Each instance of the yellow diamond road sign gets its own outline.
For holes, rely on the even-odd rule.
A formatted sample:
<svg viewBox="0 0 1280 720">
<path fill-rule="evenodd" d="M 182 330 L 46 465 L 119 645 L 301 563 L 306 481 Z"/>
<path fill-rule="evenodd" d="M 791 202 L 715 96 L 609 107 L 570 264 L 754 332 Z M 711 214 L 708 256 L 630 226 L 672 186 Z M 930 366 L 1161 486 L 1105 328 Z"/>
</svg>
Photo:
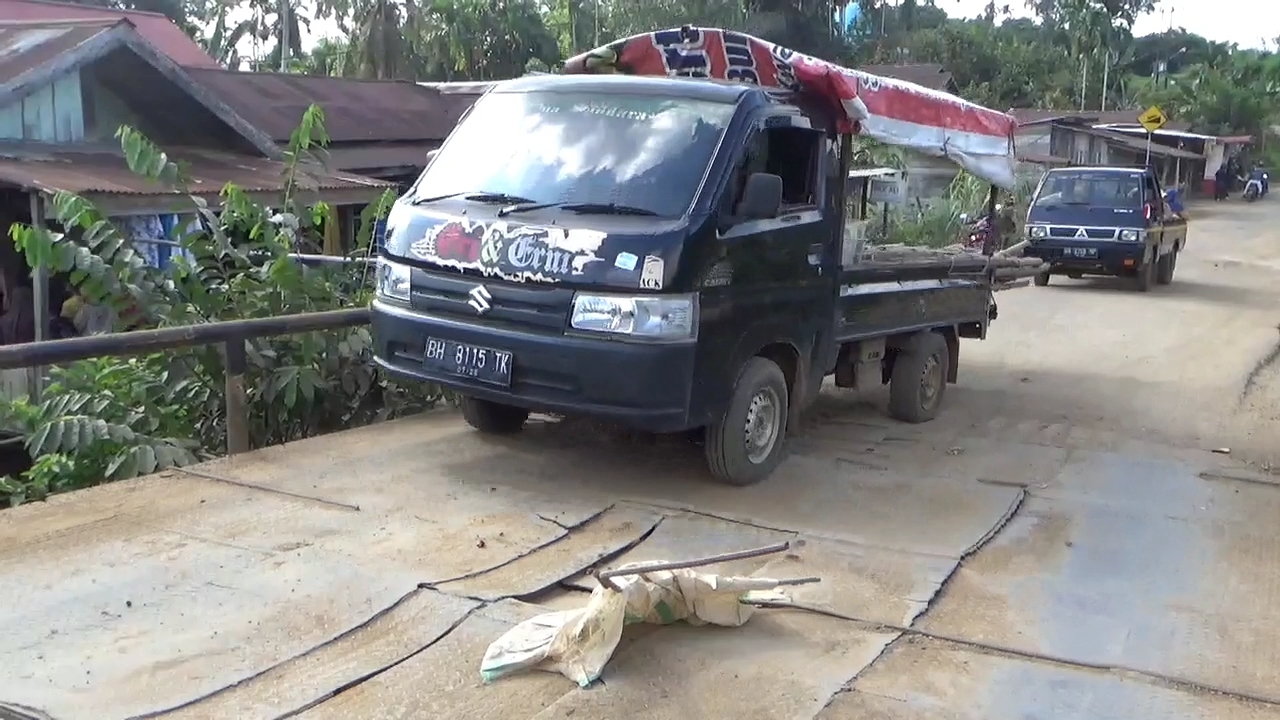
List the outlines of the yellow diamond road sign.
<svg viewBox="0 0 1280 720">
<path fill-rule="evenodd" d="M 1138 122 L 1149 132 L 1153 132 L 1163 127 L 1169 120 L 1158 106 L 1152 106 L 1144 112 L 1138 118 Z"/>
</svg>

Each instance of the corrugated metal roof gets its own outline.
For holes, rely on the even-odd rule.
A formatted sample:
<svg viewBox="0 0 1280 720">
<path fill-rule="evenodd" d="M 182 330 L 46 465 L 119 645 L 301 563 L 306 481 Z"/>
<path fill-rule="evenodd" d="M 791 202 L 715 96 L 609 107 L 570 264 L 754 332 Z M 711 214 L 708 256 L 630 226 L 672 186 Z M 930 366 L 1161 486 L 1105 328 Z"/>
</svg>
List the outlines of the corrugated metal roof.
<svg viewBox="0 0 1280 720">
<path fill-rule="evenodd" d="M 400 168 L 414 168 L 413 172 L 419 171 L 426 165 L 428 153 L 439 146 L 439 142 L 419 142 L 415 143 L 334 145 L 328 148 L 328 168 L 351 172 L 369 171 Z"/>
<path fill-rule="evenodd" d="M 953 75 L 941 65 L 934 63 L 905 63 L 897 64 L 866 65 L 857 69 L 874 75 L 905 81 L 931 89 L 950 93 L 949 86 L 954 80 Z"/>
<path fill-rule="evenodd" d="M 326 129 L 332 142 L 375 141 L 441 141 L 457 122 L 437 91 L 408 81 L 365 80 L 296 74 L 243 72 L 223 70 L 188 69 L 193 79 L 216 94 L 251 124 L 259 128 L 279 142 L 286 142 L 307 108 L 314 103 L 324 111 Z"/>
<path fill-rule="evenodd" d="M 0 21 L 0 83 L 6 83 L 57 58 L 109 29 L 122 20 L 80 22 L 75 24 L 42 22 L 34 23 L 15 23 Z"/>
<path fill-rule="evenodd" d="M 15 149 L 0 149 L 0 182 L 31 190 L 51 192 L 64 191 L 88 195 L 180 195 L 173 189 L 131 172 L 122 155 L 116 152 Z M 247 192 L 279 192 L 282 188 L 283 163 L 266 159 L 193 148 L 180 148 L 170 152 L 170 157 L 184 165 L 189 178 L 188 184 L 189 194 L 218 194 L 228 182 Z M 299 169 L 297 180 L 300 187 L 317 190 L 373 189 L 375 195 L 390 184 L 370 178 L 346 173 L 325 173 L 309 167 Z"/>
<path fill-rule="evenodd" d="M 144 39 L 158 51 L 181 66 L 219 68 L 219 64 L 180 28 L 164 15 L 157 13 L 129 10 L 119 10 L 98 6 L 36 0 L 0 0 L 0 23 L 43 21 L 85 23 L 129 20 Z"/>
<path fill-rule="evenodd" d="M 1069 120 L 1089 123 L 1096 125 L 1116 124 L 1123 125 L 1138 125 L 1137 118 L 1142 112 L 1141 110 L 1083 111 L 1015 108 L 1008 111 L 1021 125 L 1046 122 L 1053 120 Z M 1165 127 L 1170 130 L 1186 130 L 1190 128 L 1190 123 L 1174 120 L 1170 120 Z"/>
</svg>

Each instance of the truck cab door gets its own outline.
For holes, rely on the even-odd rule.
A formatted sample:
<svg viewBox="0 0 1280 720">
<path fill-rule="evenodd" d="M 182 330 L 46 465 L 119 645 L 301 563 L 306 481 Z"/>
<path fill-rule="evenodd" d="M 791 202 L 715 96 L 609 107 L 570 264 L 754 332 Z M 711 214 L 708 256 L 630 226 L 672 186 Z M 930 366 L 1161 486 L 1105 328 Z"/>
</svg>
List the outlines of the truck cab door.
<svg viewBox="0 0 1280 720">
<path fill-rule="evenodd" d="M 1150 259 L 1153 262 L 1173 249 L 1166 236 L 1166 209 L 1159 185 L 1153 173 L 1149 172 L 1144 175 L 1144 202 L 1143 209 L 1149 248 L 1152 247 Z"/>
<path fill-rule="evenodd" d="M 729 166 L 730 170 L 714 201 L 718 265 L 727 266 L 728 272 L 721 271 L 715 287 L 702 287 L 702 323 L 699 346 L 709 366 L 727 367 L 730 382 L 742 362 L 765 346 L 781 342 L 795 347 L 797 378 L 792 389 L 806 389 L 814 347 L 824 341 L 820 333 L 829 331 L 834 319 L 830 289 L 836 280 L 834 269 L 838 254 L 837 233 L 841 219 L 826 203 L 828 169 L 833 161 L 826 133 L 813 127 L 808 118 L 789 108 L 764 108 L 754 120 Z M 782 203 L 775 217 L 762 219 L 742 219 L 736 213 L 748 177 L 755 172 L 776 175 L 782 179 Z"/>
</svg>

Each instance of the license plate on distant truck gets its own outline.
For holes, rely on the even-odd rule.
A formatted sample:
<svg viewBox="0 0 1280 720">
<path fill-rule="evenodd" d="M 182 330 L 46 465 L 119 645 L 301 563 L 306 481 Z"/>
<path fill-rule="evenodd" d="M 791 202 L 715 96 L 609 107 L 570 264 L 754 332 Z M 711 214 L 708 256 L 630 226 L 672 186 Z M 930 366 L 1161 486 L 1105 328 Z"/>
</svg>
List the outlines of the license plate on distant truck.
<svg viewBox="0 0 1280 720">
<path fill-rule="evenodd" d="M 506 387 L 511 385 L 512 363 L 512 352 L 482 347 L 436 338 L 427 338 L 423 364 L 428 368 L 459 376 L 471 378 L 483 382 Z"/>
<path fill-rule="evenodd" d="M 1088 247 L 1073 247 L 1066 249 L 1066 254 L 1071 257 L 1080 258 L 1097 258 L 1097 249 Z"/>
</svg>

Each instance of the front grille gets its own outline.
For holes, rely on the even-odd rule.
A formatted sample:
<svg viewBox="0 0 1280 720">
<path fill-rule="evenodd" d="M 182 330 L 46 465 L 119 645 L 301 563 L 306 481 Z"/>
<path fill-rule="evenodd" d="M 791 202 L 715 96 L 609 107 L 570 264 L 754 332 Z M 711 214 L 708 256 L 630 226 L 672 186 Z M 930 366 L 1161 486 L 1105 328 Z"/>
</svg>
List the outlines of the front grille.
<svg viewBox="0 0 1280 720">
<path fill-rule="evenodd" d="M 1081 227 L 1079 226 L 1050 226 L 1049 231 L 1049 236 L 1054 238 L 1067 239 L 1077 239 L 1076 236 Z M 1086 234 L 1089 239 L 1098 240 L 1112 240 L 1117 237 L 1118 231 L 1113 228 L 1084 228 Z"/>
<path fill-rule="evenodd" d="M 472 324 L 539 332 L 549 334 L 562 334 L 565 328 L 573 297 L 573 290 L 531 283 L 523 284 L 414 269 L 411 278 L 411 304 L 414 309 L 440 317 L 464 321 Z M 471 290 L 482 284 L 488 290 L 490 310 L 479 314 L 469 303 Z"/>
</svg>

